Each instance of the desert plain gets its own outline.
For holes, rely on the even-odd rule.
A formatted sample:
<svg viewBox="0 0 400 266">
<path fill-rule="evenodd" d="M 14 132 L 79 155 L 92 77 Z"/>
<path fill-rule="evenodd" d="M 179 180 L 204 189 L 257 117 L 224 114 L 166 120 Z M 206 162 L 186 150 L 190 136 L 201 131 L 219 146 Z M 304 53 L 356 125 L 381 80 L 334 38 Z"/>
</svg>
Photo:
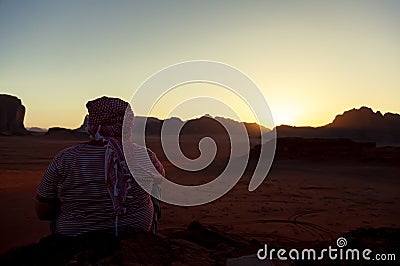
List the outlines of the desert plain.
<svg viewBox="0 0 400 266">
<path fill-rule="evenodd" d="M 345 233 L 358 228 L 400 228 L 400 166 L 396 157 L 387 155 L 391 148 L 381 148 L 373 159 L 365 160 L 358 158 L 326 158 L 322 155 L 310 158 L 295 156 L 288 158 L 277 155 L 266 179 L 256 191 L 248 192 L 248 185 L 254 166 L 257 162 L 256 158 L 250 159 L 246 172 L 235 187 L 221 198 L 204 205 L 193 207 L 183 207 L 162 203 L 162 216 L 159 222 L 159 233 L 188 226 L 193 220 L 213 226 L 224 232 L 230 232 L 271 245 L 290 247 L 309 246 L 316 242 L 335 243 L 336 239 Z M 0 209 L 2 215 L 0 221 L 0 254 L 12 248 L 35 242 L 49 234 L 49 223 L 37 219 L 34 209 L 35 191 L 45 170 L 53 156 L 66 147 L 87 141 L 87 137 L 80 134 L 61 133 L 52 135 L 0 136 Z M 189 172 L 181 170 L 168 162 L 157 139 L 150 139 L 147 144 L 157 155 L 164 165 L 168 179 L 187 185 L 205 183 L 217 177 L 224 167 L 228 154 L 229 144 L 220 143 L 217 156 L 214 162 L 204 170 L 199 172 Z M 189 157 L 198 155 L 198 139 L 191 137 L 181 139 L 182 150 Z"/>
</svg>

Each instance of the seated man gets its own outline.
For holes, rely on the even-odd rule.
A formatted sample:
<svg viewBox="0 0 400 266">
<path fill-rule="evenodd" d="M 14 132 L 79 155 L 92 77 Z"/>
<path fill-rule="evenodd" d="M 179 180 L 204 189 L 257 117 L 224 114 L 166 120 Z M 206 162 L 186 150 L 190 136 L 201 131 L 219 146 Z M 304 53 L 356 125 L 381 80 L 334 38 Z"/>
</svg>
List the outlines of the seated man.
<svg viewBox="0 0 400 266">
<path fill-rule="evenodd" d="M 86 103 L 89 112 L 88 121 L 88 130 L 92 137 L 92 141 L 76 145 L 62 151 L 54 158 L 45 172 L 37 190 L 36 201 L 36 209 L 38 217 L 42 220 L 52 220 L 52 232 L 58 234 L 69 236 L 75 236 L 86 232 L 102 230 L 115 230 L 116 235 L 124 228 L 132 228 L 146 231 L 155 230 L 157 220 L 160 214 L 158 201 L 141 188 L 132 176 L 126 164 L 122 147 L 122 126 L 126 110 L 129 121 L 133 124 L 133 114 L 128 103 L 116 98 L 103 97 Z M 154 153 L 147 149 L 147 154 L 159 173 L 164 176 L 164 169 Z M 128 134 L 133 130 L 130 126 Z M 132 143 L 132 151 L 136 145 Z M 156 178 L 149 183 L 156 182 Z"/>
</svg>

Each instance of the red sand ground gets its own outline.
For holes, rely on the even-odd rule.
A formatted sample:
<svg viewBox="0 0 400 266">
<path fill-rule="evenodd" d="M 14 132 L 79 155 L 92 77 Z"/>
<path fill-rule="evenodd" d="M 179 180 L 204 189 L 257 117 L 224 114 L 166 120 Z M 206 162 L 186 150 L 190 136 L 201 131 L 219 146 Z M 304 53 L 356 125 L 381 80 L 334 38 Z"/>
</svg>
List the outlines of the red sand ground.
<svg viewBox="0 0 400 266">
<path fill-rule="evenodd" d="M 276 160 L 266 181 L 254 193 L 247 190 L 250 173 L 246 173 L 242 180 L 225 196 L 209 204 L 196 207 L 178 207 L 162 203 L 163 213 L 159 226 L 160 232 L 165 232 L 172 228 L 184 228 L 193 220 L 212 225 L 226 232 L 233 232 L 247 237 L 256 238 L 264 243 L 304 243 L 311 241 L 335 239 L 350 230 L 362 227 L 400 227 L 400 197 L 398 191 L 400 183 L 400 166 L 382 162 L 373 163 L 326 161 L 316 162 L 300 160 Z M 34 194 L 42 174 L 52 157 L 60 150 L 83 140 L 59 138 L 52 136 L 24 136 L 22 137 L 0 137 L 0 209 L 2 213 L 0 231 L 0 253 L 13 247 L 34 242 L 48 233 L 48 224 L 37 219 L 34 213 Z M 168 177 L 180 183 L 197 183 L 206 182 L 214 178 L 220 170 L 218 163 L 200 174 L 182 172 L 166 162 L 161 153 L 160 158 L 165 164 Z M 151 146 L 156 153 L 160 154 L 158 146 L 155 141 Z M 184 145 L 195 145 L 185 139 Z"/>
</svg>

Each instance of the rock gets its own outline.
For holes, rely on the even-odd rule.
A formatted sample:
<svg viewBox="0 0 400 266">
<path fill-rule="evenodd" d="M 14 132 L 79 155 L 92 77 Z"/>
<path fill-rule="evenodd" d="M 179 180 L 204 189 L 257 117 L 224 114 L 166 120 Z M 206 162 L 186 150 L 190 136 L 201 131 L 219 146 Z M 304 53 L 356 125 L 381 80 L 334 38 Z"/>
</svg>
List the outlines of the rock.
<svg viewBox="0 0 400 266">
<path fill-rule="evenodd" d="M 120 239 L 115 238 L 112 232 L 95 232 L 84 234 L 78 237 L 70 238 L 54 235 L 43 238 L 39 243 L 13 249 L 0 256 L 0 265 L 146 265 L 256 265 L 331 265 L 328 260 L 314 262 L 309 260 L 303 261 L 280 261 L 276 259 L 259 261 L 256 257 L 257 251 L 264 245 L 256 240 L 249 240 L 238 235 L 221 231 L 211 226 L 206 226 L 193 221 L 186 229 L 169 229 L 156 235 L 148 232 L 128 231 L 124 237 Z M 378 251 L 382 254 L 395 253 L 399 247 L 400 228 L 361 228 L 342 234 L 349 243 L 349 247 L 362 249 L 369 248 L 374 251 Z M 283 248 L 287 250 L 293 248 L 315 248 L 318 252 L 337 242 L 335 238 L 327 241 L 302 244 L 287 239 L 283 245 L 274 245 L 275 249 Z"/>
<path fill-rule="evenodd" d="M 0 94 L 0 135 L 27 135 L 28 133 L 24 126 L 25 107 L 22 104 L 21 100 L 14 96 L 4 94 Z"/>
<path fill-rule="evenodd" d="M 121 239 L 115 238 L 113 234 L 108 232 L 100 232 L 88 233 L 72 239 L 53 235 L 41 239 L 39 243 L 11 250 L 0 257 L 0 265 L 226 265 L 227 258 L 236 257 L 245 255 L 254 254 L 261 245 L 258 241 L 251 241 L 237 235 L 222 232 L 212 227 L 193 222 L 188 228 L 169 230 L 156 235 L 149 232 L 130 231 Z"/>
<path fill-rule="evenodd" d="M 327 125 L 332 128 L 362 129 L 377 130 L 400 130 L 400 115 L 398 114 L 386 113 L 384 116 L 380 111 L 374 112 L 371 108 L 365 107 L 360 107 L 362 108 L 349 110 L 340 115 L 337 115 L 331 124 Z"/>
</svg>

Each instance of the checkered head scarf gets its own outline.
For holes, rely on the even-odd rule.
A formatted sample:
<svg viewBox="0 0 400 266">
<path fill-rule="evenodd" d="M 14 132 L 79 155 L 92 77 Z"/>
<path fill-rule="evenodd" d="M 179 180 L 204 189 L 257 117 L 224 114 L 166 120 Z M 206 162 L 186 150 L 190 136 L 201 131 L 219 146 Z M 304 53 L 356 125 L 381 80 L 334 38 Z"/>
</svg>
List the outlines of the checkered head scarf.
<svg viewBox="0 0 400 266">
<path fill-rule="evenodd" d="M 131 132 L 130 132 L 133 126 L 134 115 L 129 103 L 117 98 L 112 98 L 103 96 L 103 97 L 90 101 L 86 105 L 89 113 L 88 120 L 88 128 L 90 133 L 94 136 L 98 131 L 102 137 L 110 137 L 120 139 L 122 138 L 122 133 L 124 133 L 126 137 L 130 137 Z M 122 132 L 123 127 L 122 127 L 125 118 L 125 123 L 129 126 L 125 126 L 126 132 Z"/>
<path fill-rule="evenodd" d="M 105 181 L 114 206 L 116 218 L 116 234 L 118 227 L 118 216 L 125 213 L 124 203 L 130 188 L 131 188 L 132 176 L 125 160 L 122 145 L 122 135 L 129 138 L 132 130 L 134 115 L 129 103 L 117 98 L 103 97 L 90 101 L 86 105 L 89 113 L 88 120 L 88 132 L 94 137 L 96 141 L 102 141 L 106 147 L 105 160 Z M 123 128 L 124 116 L 126 125 L 123 133 Z"/>
</svg>

